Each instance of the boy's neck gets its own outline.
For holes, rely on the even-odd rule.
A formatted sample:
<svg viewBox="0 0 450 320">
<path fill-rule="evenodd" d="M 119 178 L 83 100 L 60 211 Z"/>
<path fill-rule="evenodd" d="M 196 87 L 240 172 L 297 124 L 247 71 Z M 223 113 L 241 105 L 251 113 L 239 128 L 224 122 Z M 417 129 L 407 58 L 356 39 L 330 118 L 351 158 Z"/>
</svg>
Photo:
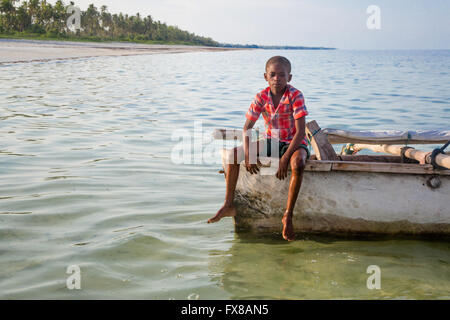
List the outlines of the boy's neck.
<svg viewBox="0 0 450 320">
<path fill-rule="evenodd" d="M 286 85 L 283 90 L 280 91 L 280 93 L 274 93 L 272 90 L 272 88 L 270 88 L 270 92 L 273 98 L 281 98 L 284 94 L 286 92 L 287 86 L 288 85 Z"/>
</svg>

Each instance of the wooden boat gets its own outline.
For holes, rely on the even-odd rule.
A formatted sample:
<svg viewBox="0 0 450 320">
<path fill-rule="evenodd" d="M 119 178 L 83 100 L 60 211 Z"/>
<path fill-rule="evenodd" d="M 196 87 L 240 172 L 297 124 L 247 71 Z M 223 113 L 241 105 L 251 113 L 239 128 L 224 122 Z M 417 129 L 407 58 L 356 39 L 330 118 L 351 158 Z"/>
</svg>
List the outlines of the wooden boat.
<svg viewBox="0 0 450 320">
<path fill-rule="evenodd" d="M 306 164 L 301 190 L 295 206 L 293 223 L 296 233 L 318 233 L 342 235 L 391 235 L 450 236 L 450 169 L 450 155 L 440 153 L 434 158 L 435 162 L 445 166 L 438 169 L 429 163 L 430 153 L 419 153 L 415 149 L 392 145 L 401 143 L 418 144 L 441 144 L 450 141 L 450 131 L 392 133 L 394 132 L 353 132 L 330 129 L 320 129 L 314 121 L 307 124 L 307 135 L 314 150 L 313 154 Z M 289 185 L 289 178 L 281 181 L 275 177 L 277 158 L 261 158 L 261 162 L 270 164 L 270 166 L 262 167 L 260 173 L 251 175 L 241 163 L 239 179 L 236 187 L 235 200 L 238 213 L 234 220 L 237 232 L 244 230 L 262 233 L 280 233 L 282 229 L 281 219 L 285 209 Z M 337 155 L 329 141 L 333 143 L 362 142 L 356 147 L 374 146 L 376 150 L 392 154 L 388 155 Z M 239 139 L 240 131 L 225 131 L 228 139 Z M 218 138 L 225 135 L 224 130 L 217 130 L 214 135 Z M 273 174 L 264 173 L 264 170 L 272 170 Z"/>
</svg>

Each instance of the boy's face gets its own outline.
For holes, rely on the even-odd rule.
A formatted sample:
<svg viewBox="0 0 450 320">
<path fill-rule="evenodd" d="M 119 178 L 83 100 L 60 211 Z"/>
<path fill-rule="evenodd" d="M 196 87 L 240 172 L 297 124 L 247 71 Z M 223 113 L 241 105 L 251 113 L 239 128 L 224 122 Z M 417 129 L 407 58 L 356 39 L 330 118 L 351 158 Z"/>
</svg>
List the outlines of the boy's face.
<svg viewBox="0 0 450 320">
<path fill-rule="evenodd" d="M 292 75 L 288 71 L 286 66 L 280 63 L 273 63 L 269 64 L 264 75 L 265 80 L 267 81 L 270 87 L 272 94 L 278 95 L 279 94 L 283 94 L 285 90 L 287 83 L 291 81 Z"/>
</svg>

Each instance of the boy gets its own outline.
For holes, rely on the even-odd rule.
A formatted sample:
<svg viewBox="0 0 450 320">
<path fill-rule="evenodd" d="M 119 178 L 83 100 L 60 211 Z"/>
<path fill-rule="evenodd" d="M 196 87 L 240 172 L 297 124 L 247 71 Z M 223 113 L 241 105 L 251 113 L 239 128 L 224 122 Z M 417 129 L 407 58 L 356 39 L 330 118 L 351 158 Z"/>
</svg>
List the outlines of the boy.
<svg viewBox="0 0 450 320">
<path fill-rule="evenodd" d="M 252 174 L 258 174 L 259 166 L 255 163 L 251 163 L 252 150 L 257 150 L 257 157 L 266 152 L 270 156 L 271 152 L 270 147 L 275 141 L 279 145 L 280 157 L 279 165 L 276 177 L 281 180 L 287 177 L 288 164 L 291 165 L 292 174 L 290 180 L 289 190 L 286 209 L 282 219 L 283 229 L 282 233 L 284 239 L 290 241 L 294 240 L 294 231 L 292 220 L 294 206 L 301 186 L 304 166 L 309 155 L 305 135 L 305 117 L 308 113 L 305 105 L 303 96 L 301 92 L 288 84 L 292 78 L 291 71 L 291 64 L 287 58 L 279 56 L 274 56 L 267 61 L 264 76 L 269 85 L 266 89 L 257 94 L 246 115 L 246 120 L 243 130 L 245 138 L 243 146 L 232 149 L 227 155 L 226 194 L 224 204 L 214 217 L 209 219 L 207 223 L 214 223 L 225 217 L 236 215 L 236 209 L 233 203 L 235 189 L 238 179 L 240 162 L 245 159 L 245 168 Z M 252 129 L 262 112 L 266 126 L 266 139 L 262 141 L 252 142 L 247 131 Z"/>
</svg>

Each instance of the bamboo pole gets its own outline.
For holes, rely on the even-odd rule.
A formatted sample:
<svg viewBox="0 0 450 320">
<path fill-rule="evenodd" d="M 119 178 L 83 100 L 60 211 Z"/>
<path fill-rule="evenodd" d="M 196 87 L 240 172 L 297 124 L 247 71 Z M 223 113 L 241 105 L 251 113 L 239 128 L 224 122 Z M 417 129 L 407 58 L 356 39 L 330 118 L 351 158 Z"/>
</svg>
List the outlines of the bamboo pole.
<svg viewBox="0 0 450 320">
<path fill-rule="evenodd" d="M 401 156 L 404 146 L 392 145 L 382 145 L 360 144 L 355 144 L 354 146 L 355 150 L 368 149 L 375 152 L 388 153 L 394 155 Z M 409 148 L 404 151 L 404 156 L 410 159 L 417 160 L 421 164 L 431 164 L 431 152 L 427 152 L 418 150 L 413 148 Z M 445 168 L 450 169 L 450 155 L 444 154 L 438 154 L 435 159 L 436 163 L 440 166 Z"/>
</svg>

